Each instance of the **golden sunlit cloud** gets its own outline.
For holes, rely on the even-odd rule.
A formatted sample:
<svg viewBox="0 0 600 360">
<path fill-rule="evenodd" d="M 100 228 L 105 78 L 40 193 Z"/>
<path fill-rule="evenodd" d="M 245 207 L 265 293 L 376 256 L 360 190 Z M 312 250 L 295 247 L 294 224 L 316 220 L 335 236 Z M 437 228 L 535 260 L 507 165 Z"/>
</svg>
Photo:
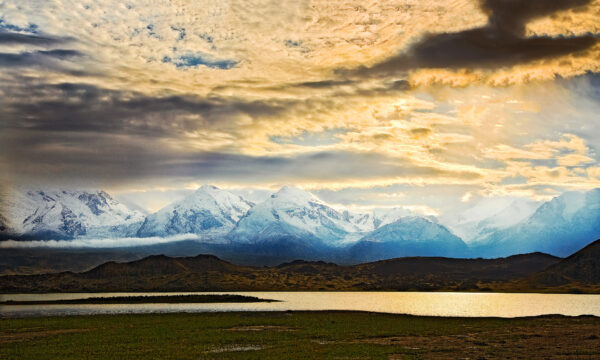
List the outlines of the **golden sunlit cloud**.
<svg viewBox="0 0 600 360">
<path fill-rule="evenodd" d="M 3 153 L 0 162 L 8 171 L 4 180 L 15 182 L 43 177 L 57 181 L 89 181 L 88 177 L 116 189 L 171 188 L 210 182 L 231 187 L 272 189 L 286 183 L 317 190 L 389 188 L 388 196 L 409 204 L 420 204 L 403 188 L 430 185 L 465 186 L 452 194 L 453 200 L 468 202 L 474 195 L 506 194 L 539 198 L 559 189 L 599 187 L 598 162 L 599 134 L 595 127 L 600 50 L 598 41 L 600 0 L 555 3 L 515 13 L 514 19 L 502 18 L 500 5 L 486 1 L 368 1 L 355 4 L 339 1 L 272 2 L 259 0 L 214 2 L 206 1 L 82 1 L 68 6 L 62 1 L 26 2 L 11 0 L 3 2 L 0 31 L 18 33 L 20 41 L 1 42 L 0 77 Z M 485 37 L 495 33 L 497 44 Z M 482 36 L 491 44 L 474 41 Z"/>
</svg>

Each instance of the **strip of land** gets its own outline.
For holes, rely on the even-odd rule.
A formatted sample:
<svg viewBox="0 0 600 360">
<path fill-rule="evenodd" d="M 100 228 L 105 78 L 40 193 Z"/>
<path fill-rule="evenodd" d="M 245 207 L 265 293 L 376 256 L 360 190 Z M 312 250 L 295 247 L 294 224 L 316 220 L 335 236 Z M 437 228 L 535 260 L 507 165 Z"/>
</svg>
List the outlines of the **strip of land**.
<svg viewBox="0 0 600 360">
<path fill-rule="evenodd" d="M 243 312 L 233 313 L 107 315 L 9 319 L 0 319 L 0 359 L 159 359 L 337 359 L 446 359 L 450 358 L 497 359 L 515 358 L 532 359 L 585 359 L 600 358 L 600 318 L 551 316 L 509 319 L 495 318 L 443 318 L 357 312 Z"/>
<path fill-rule="evenodd" d="M 65 304 L 138 304 L 161 303 L 240 303 L 263 302 L 273 302 L 277 300 L 263 299 L 251 296 L 233 295 L 224 294 L 226 295 L 170 295 L 148 296 L 126 296 L 104 297 L 92 297 L 77 299 L 43 300 L 21 301 L 10 300 L 1 302 L 0 305 L 42 305 Z"/>
</svg>

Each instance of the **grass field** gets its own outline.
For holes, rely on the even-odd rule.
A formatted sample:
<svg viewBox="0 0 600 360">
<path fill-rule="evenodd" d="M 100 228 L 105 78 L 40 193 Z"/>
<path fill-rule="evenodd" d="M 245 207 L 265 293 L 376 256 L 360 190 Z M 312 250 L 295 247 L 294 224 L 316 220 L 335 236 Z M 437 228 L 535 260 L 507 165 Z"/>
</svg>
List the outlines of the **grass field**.
<svg viewBox="0 0 600 360">
<path fill-rule="evenodd" d="M 0 319 L 0 359 L 278 359 L 353 359 L 472 358 L 591 359 L 600 357 L 600 318 L 586 317 L 570 318 L 558 316 L 514 319 L 458 318 L 442 318 L 351 312 L 267 312 L 259 313 L 146 314 L 142 315 L 109 315 L 8 319 Z"/>
</svg>

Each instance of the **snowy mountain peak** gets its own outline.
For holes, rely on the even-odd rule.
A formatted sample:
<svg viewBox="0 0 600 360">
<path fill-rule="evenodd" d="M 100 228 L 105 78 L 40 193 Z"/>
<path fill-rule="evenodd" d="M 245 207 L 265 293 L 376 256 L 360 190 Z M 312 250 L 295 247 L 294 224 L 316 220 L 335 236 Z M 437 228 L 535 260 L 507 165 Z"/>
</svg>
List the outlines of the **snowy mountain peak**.
<svg viewBox="0 0 600 360">
<path fill-rule="evenodd" d="M 195 191 L 195 193 L 204 193 L 209 194 L 214 196 L 215 195 L 223 193 L 227 193 L 230 194 L 230 193 L 215 186 L 214 185 L 204 184 Z"/>
<path fill-rule="evenodd" d="M 354 224 L 362 231 L 372 231 L 386 225 L 407 217 L 421 217 L 416 212 L 402 207 L 397 207 L 393 208 L 384 208 L 374 209 L 371 211 L 358 212 L 344 211 L 344 215 L 350 222 Z"/>
<path fill-rule="evenodd" d="M 306 191 L 299 188 L 287 186 L 283 186 L 282 188 L 271 196 L 271 198 L 280 200 L 281 201 L 286 201 L 294 203 L 301 203 L 314 202 L 321 203 L 323 202 L 311 193 Z"/>
<path fill-rule="evenodd" d="M 232 229 L 238 221 L 254 204 L 234 194 L 211 185 L 204 185 L 193 193 L 185 198 L 169 205 L 148 217 L 138 231 L 138 236 L 162 236 L 186 233 L 191 233 L 207 235 L 223 235 Z"/>
<path fill-rule="evenodd" d="M 467 246 L 461 239 L 454 235 L 444 227 L 425 218 L 421 217 L 409 216 L 383 226 L 365 236 L 350 249 L 351 257 L 361 261 L 371 261 L 386 258 L 410 256 L 465 256 L 468 250 Z"/>
<path fill-rule="evenodd" d="M 67 238 L 100 233 L 106 236 L 115 231 L 121 231 L 127 227 L 143 221 L 143 214 L 128 208 L 114 199 L 103 190 L 80 190 L 27 190 L 23 191 L 15 190 L 8 196 L 4 209 L 4 216 L 7 220 L 9 231 L 16 236 L 29 236 L 61 238 Z"/>
<path fill-rule="evenodd" d="M 357 227 L 346 219 L 344 215 L 326 204 L 309 192 L 293 187 L 285 186 L 269 198 L 251 209 L 239 222 L 235 229 L 230 234 L 230 238 L 235 241 L 246 242 L 259 242 L 284 237 L 290 237 L 317 240 L 330 244 L 340 241 L 349 233 L 358 231 Z"/>
</svg>

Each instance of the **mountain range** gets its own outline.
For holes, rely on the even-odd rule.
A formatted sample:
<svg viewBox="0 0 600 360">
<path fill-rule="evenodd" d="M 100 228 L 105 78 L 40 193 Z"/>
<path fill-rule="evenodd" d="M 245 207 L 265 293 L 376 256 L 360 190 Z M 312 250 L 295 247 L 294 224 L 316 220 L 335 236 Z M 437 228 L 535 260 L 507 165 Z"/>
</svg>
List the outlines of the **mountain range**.
<svg viewBox="0 0 600 360">
<path fill-rule="evenodd" d="M 561 260 L 548 254 L 535 253 L 500 259 L 463 259 L 414 257 L 393 259 L 347 266 L 343 266 L 328 262 L 298 260 L 267 267 L 240 266 L 211 255 L 199 255 L 192 257 L 172 257 L 156 255 L 125 263 L 111 261 L 81 273 L 67 272 L 48 274 L 0 276 L 0 292 L 5 293 L 21 292 L 28 293 L 51 292 L 128 291 L 234 291 L 337 290 L 486 290 L 477 284 L 518 279 L 538 272 Z"/>
<path fill-rule="evenodd" d="M 595 189 L 587 192 L 567 192 L 551 200 L 540 205 L 532 215 L 512 226 L 492 233 L 472 247 L 473 251 L 487 257 L 507 256 L 511 254 L 538 251 L 544 252 L 559 256 L 566 256 L 583 247 L 600 236 L 600 189 Z"/>
<path fill-rule="evenodd" d="M 297 258 L 333 260 L 344 263 L 354 263 L 409 256 L 481 257 L 492 258 L 539 251 L 565 257 L 600 236 L 600 189 L 583 192 L 567 192 L 549 201 L 541 203 L 517 198 L 486 200 L 463 212 L 453 213 L 438 218 L 421 216 L 403 208 L 381 209 L 369 212 L 356 212 L 332 207 L 312 194 L 301 189 L 285 186 L 265 200 L 256 204 L 230 192 L 211 185 L 204 185 L 183 199 L 172 203 L 152 214 L 145 215 L 122 204 L 103 191 L 41 190 L 16 192 L 3 200 L 0 222 L 1 239 L 26 240 L 60 240 L 165 237 L 188 234 L 207 251 L 230 258 L 249 257 L 270 258 L 268 264 Z M 174 242 L 168 246 L 181 246 Z"/>
<path fill-rule="evenodd" d="M 471 291 L 587 293 L 600 293 L 600 239 L 585 248 L 564 259 L 541 253 L 531 253 L 495 259 L 458 259 L 439 257 L 407 257 L 343 266 L 331 262 L 298 260 L 273 266 L 241 266 L 221 259 L 213 255 L 199 255 L 192 257 L 170 257 L 163 255 L 155 255 L 129 262 L 107 262 L 83 272 L 64 272 L 49 274 L 0 276 L 0 292 L 5 293 L 159 291 L 287 291 L 291 290 L 316 291 L 326 290 L 335 291 L 361 290 L 392 291 Z"/>
<path fill-rule="evenodd" d="M 122 204 L 103 191 L 79 191 L 63 190 L 43 191 L 39 190 L 20 192 L 16 191 L 5 197 L 1 207 L 3 218 L 3 238 L 32 239 L 71 239 L 84 236 L 103 237 L 119 237 L 133 236 L 144 220 L 145 216 L 140 211 L 132 210 Z"/>
<path fill-rule="evenodd" d="M 210 185 L 205 185 L 183 200 L 177 201 L 146 217 L 141 227 L 137 230 L 136 235 L 141 237 L 156 236 L 164 236 L 191 233 L 207 236 L 205 237 L 224 235 L 233 229 L 241 217 L 245 215 L 254 204 L 238 196 Z"/>
</svg>

